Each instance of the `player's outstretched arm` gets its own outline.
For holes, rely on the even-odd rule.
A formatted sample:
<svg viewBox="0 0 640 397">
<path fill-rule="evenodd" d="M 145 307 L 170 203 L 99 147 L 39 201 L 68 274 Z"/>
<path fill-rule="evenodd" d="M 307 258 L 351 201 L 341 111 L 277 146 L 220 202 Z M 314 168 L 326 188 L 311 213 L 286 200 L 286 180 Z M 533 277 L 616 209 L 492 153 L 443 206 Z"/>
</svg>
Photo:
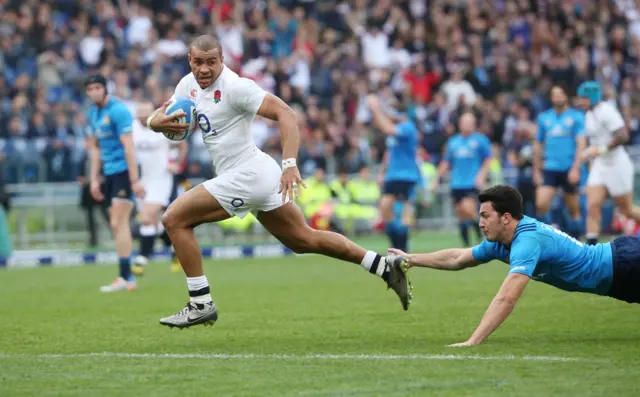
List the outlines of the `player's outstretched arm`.
<svg viewBox="0 0 640 397">
<path fill-rule="evenodd" d="M 258 115 L 278 122 L 281 136 L 283 151 L 283 173 L 281 179 L 280 191 L 282 195 L 283 202 L 286 202 L 287 196 L 292 202 L 295 198 L 296 185 L 300 185 L 306 187 L 302 179 L 296 163 L 299 148 L 300 136 L 296 114 L 286 103 L 276 96 L 267 93 L 260 107 L 257 112 Z"/>
<path fill-rule="evenodd" d="M 452 347 L 460 347 L 476 345 L 481 343 L 503 323 L 511 313 L 531 278 L 527 275 L 518 273 L 510 273 L 503 283 L 498 293 L 494 298 L 484 315 L 479 325 L 472 335 L 467 341 L 450 345 Z"/>
<path fill-rule="evenodd" d="M 387 135 L 396 135 L 396 126 L 390 118 L 385 115 L 381 108 L 377 97 L 373 95 L 369 95 L 367 98 L 367 103 L 372 114 L 372 121 L 374 125 L 382 132 Z"/>
<path fill-rule="evenodd" d="M 444 270 L 455 271 L 476 266 L 484 262 L 474 260 L 471 248 L 447 249 L 431 253 L 413 254 L 407 254 L 397 249 L 391 248 L 389 252 L 406 257 L 408 267 L 426 267 L 439 270 Z"/>
</svg>

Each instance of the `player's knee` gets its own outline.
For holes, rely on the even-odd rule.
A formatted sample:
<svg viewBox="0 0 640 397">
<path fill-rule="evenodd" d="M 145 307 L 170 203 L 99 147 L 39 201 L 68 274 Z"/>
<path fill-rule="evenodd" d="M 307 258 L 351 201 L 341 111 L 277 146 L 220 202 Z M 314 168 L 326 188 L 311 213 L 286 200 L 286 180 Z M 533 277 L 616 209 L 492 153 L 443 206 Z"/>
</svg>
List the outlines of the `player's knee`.
<svg viewBox="0 0 640 397">
<path fill-rule="evenodd" d="M 140 223 L 145 226 L 156 225 L 157 219 L 157 218 L 156 214 L 146 212 L 142 212 L 140 216 Z"/>
<path fill-rule="evenodd" d="M 110 219 L 110 226 L 111 230 L 114 234 L 118 233 L 118 232 L 122 226 L 123 223 L 121 219 L 117 217 L 113 216 Z"/>
<path fill-rule="evenodd" d="M 549 205 L 545 203 L 536 203 L 536 210 L 537 214 L 541 215 L 546 213 L 549 209 Z"/>
<path fill-rule="evenodd" d="M 588 216 L 593 218 L 594 217 L 598 217 L 601 212 L 601 202 L 596 200 L 592 200 L 594 201 L 588 201 L 587 206 L 587 208 Z"/>
<path fill-rule="evenodd" d="M 169 232 L 178 228 L 179 226 L 179 218 L 173 214 L 176 212 L 169 209 L 163 215 L 161 219 L 161 221 L 165 229 Z"/>
</svg>

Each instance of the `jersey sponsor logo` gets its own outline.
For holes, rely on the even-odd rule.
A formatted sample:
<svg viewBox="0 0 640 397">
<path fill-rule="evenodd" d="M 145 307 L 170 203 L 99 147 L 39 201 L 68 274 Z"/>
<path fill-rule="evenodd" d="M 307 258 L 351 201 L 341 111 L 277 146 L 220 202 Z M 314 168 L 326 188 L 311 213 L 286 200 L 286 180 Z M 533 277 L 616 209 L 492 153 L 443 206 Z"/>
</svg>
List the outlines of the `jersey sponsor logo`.
<svg viewBox="0 0 640 397">
<path fill-rule="evenodd" d="M 550 131 L 550 135 L 553 136 L 562 136 L 567 135 L 565 130 L 558 125 L 557 125 Z"/>
<path fill-rule="evenodd" d="M 471 157 L 473 156 L 473 152 L 467 148 L 465 147 L 461 147 L 456 150 L 456 157 L 461 158 L 466 158 Z"/>
<path fill-rule="evenodd" d="M 470 141 L 469 144 L 470 148 L 475 150 L 478 146 L 478 142 L 476 141 Z"/>
<path fill-rule="evenodd" d="M 572 118 L 567 118 L 564 123 L 567 127 L 571 127 L 572 126 L 574 122 Z"/>
<path fill-rule="evenodd" d="M 110 118 L 107 116 L 105 116 L 102 121 L 103 125 L 108 126 L 110 123 Z"/>
<path fill-rule="evenodd" d="M 214 93 L 214 99 L 213 99 L 216 104 L 220 102 L 221 100 L 221 94 L 220 90 L 216 90 Z"/>
</svg>

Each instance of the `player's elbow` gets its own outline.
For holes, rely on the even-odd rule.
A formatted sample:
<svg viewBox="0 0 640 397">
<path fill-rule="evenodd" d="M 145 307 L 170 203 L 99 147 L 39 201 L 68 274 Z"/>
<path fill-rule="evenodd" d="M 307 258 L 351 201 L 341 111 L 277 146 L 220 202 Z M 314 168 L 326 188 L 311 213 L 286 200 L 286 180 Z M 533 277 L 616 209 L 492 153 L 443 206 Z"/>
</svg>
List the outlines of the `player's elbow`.
<svg viewBox="0 0 640 397">
<path fill-rule="evenodd" d="M 276 112 L 276 118 L 279 123 L 284 123 L 294 125 L 298 125 L 298 116 L 296 112 L 292 108 L 285 104 L 279 108 Z"/>
</svg>

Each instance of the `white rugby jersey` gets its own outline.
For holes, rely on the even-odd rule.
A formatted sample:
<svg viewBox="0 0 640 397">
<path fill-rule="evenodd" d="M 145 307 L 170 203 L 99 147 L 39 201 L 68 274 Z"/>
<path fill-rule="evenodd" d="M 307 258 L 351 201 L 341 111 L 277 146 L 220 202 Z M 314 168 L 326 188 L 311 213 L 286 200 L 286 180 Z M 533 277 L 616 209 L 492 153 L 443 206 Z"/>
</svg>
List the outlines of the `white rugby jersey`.
<svg viewBox="0 0 640 397">
<path fill-rule="evenodd" d="M 170 153 L 170 147 L 172 142 L 161 134 L 148 129 L 145 125 L 141 124 L 139 120 L 135 119 L 133 123 L 133 140 L 135 145 L 137 158 L 139 164 L 141 168 L 141 177 L 145 179 L 152 178 L 163 177 L 169 174 L 168 168 Z"/>
<path fill-rule="evenodd" d="M 598 103 L 595 107 L 587 112 L 585 118 L 585 132 L 590 142 L 590 146 L 606 147 L 614 136 L 614 132 L 625 126 L 623 117 L 615 106 L 608 102 L 603 101 Z M 614 149 L 600 156 L 606 159 L 613 159 L 618 156 L 627 154 L 622 146 L 619 146 Z"/>
<path fill-rule="evenodd" d="M 182 78 L 175 90 L 173 98 L 180 97 L 188 97 L 196 101 L 197 123 L 202 134 L 203 141 L 209 152 L 213 162 L 215 173 L 220 175 L 242 164 L 260 152 L 254 142 L 251 131 L 251 124 L 264 99 L 266 92 L 253 81 L 239 76 L 225 65 L 221 73 L 212 85 L 205 89 L 201 89 L 192 73 Z"/>
</svg>

